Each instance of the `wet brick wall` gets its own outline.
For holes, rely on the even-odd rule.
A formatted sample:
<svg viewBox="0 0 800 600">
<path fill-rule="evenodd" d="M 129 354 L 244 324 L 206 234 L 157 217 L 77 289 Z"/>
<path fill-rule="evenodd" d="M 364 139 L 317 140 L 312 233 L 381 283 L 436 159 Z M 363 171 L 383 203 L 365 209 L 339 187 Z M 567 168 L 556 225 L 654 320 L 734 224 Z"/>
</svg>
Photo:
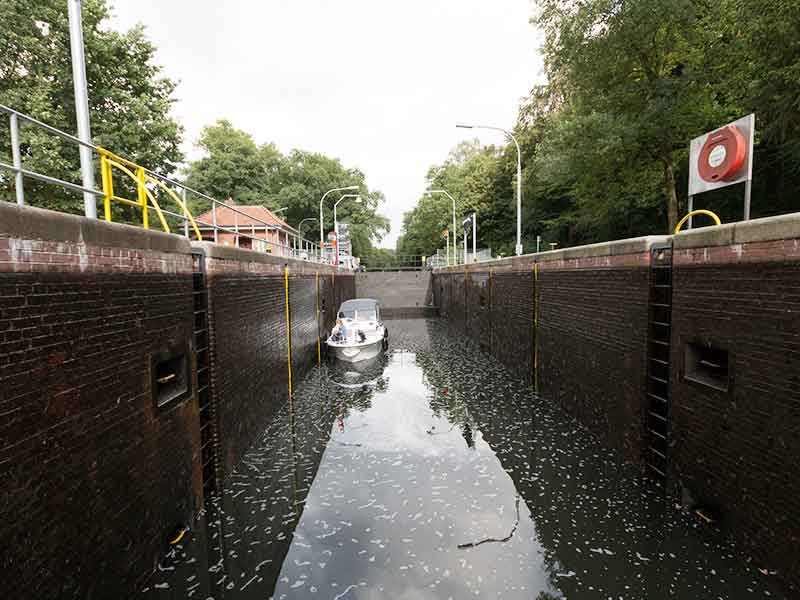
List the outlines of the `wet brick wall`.
<svg viewBox="0 0 800 600">
<path fill-rule="evenodd" d="M 288 338 L 287 333 L 285 263 L 278 258 L 244 250 L 201 244 L 206 252 L 206 266 L 210 306 L 212 393 L 219 417 L 220 458 L 224 476 L 228 475 L 257 438 L 278 408 L 288 400 Z M 292 376 L 295 386 L 317 359 L 317 275 L 312 264 L 289 262 L 289 293 L 292 341 Z M 320 268 L 319 277 L 321 334 L 323 341 L 335 322 L 335 312 L 341 302 L 355 296 L 354 276 L 333 274 L 331 268 Z"/>
<path fill-rule="evenodd" d="M 694 494 L 696 501 L 718 512 L 723 524 L 740 533 L 760 567 L 778 571 L 800 591 L 800 393 L 800 243 L 795 239 L 764 243 L 728 245 L 708 248 L 675 248 L 674 265 L 672 364 L 672 477 Z M 710 346 L 728 353 L 728 373 L 725 384 L 712 387 L 687 372 L 686 344 Z"/>
<path fill-rule="evenodd" d="M 434 289 L 441 312 L 454 326 L 474 339 L 523 379 L 535 385 L 534 342 L 538 348 L 538 384 L 541 395 L 560 403 L 567 411 L 633 460 L 640 460 L 643 450 L 643 437 L 649 276 L 647 251 L 627 255 L 617 255 L 598 260 L 593 258 L 563 260 L 539 259 L 538 281 L 534 273 L 535 257 L 530 256 L 497 266 L 471 265 L 466 272 L 440 272 L 435 275 Z M 535 322 L 536 298 L 538 302 L 538 327 Z"/>
<path fill-rule="evenodd" d="M 7 598 L 123 598 L 152 570 L 168 536 L 179 523 L 190 523 L 202 503 L 199 465 L 199 420 L 196 401 L 192 394 L 157 409 L 151 382 L 151 359 L 154 354 L 190 345 L 192 321 L 192 266 L 188 242 L 173 236 L 33 209 L 19 209 L 0 202 L 0 387 L 0 589 Z"/>
<path fill-rule="evenodd" d="M 616 266 L 605 268 L 585 268 L 578 264 L 556 266 L 545 262 L 540 265 L 539 280 L 539 324 L 538 329 L 539 365 L 538 372 L 540 391 L 544 397 L 558 401 L 567 411 L 633 460 L 640 460 L 643 454 L 648 312 L 649 270 L 629 263 L 643 261 L 648 257 L 615 257 Z"/>
</svg>

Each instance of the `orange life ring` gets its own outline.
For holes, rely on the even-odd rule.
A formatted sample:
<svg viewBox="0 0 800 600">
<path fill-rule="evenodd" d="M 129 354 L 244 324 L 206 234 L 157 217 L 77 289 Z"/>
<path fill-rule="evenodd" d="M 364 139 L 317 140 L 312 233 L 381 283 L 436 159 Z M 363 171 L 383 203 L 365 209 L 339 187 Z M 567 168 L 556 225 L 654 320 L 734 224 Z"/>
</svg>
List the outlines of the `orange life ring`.
<svg viewBox="0 0 800 600">
<path fill-rule="evenodd" d="M 733 180 L 744 164 L 747 154 L 747 144 L 743 135 L 735 125 L 728 125 L 709 134 L 700 152 L 697 165 L 700 177 L 707 182 L 715 182 Z"/>
</svg>

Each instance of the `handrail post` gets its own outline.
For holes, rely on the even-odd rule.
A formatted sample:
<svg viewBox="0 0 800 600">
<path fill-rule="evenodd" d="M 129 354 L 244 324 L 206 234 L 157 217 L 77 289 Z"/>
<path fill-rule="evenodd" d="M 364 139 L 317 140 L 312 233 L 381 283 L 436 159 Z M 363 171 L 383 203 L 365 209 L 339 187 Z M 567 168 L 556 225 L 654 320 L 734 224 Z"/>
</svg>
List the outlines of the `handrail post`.
<svg viewBox="0 0 800 600">
<path fill-rule="evenodd" d="M 212 200 L 212 220 L 213 228 L 214 244 L 218 243 L 218 230 L 216 210 L 216 200 Z"/>
<path fill-rule="evenodd" d="M 111 222 L 111 201 L 113 194 L 113 182 L 111 168 L 108 157 L 105 153 L 101 153 L 101 177 L 104 195 L 104 217 L 107 222 Z"/>
<path fill-rule="evenodd" d="M 21 205 L 25 205 L 24 194 L 22 164 L 20 148 L 19 127 L 18 117 L 15 113 L 11 113 L 10 118 L 10 134 L 11 140 L 13 165 L 17 170 L 15 174 L 15 191 L 17 204 Z"/>
<path fill-rule="evenodd" d="M 145 175 L 143 166 L 137 169 L 137 193 L 139 202 L 141 206 L 143 227 L 145 229 L 149 229 L 149 214 L 145 184 Z"/>
<path fill-rule="evenodd" d="M 184 234 L 187 239 L 190 239 L 189 231 L 189 227 L 188 218 L 184 212 L 184 220 L 183 218 L 184 226 Z M 181 191 L 181 195 L 184 206 L 188 212 L 187 196 L 186 188 L 182 186 Z"/>
</svg>

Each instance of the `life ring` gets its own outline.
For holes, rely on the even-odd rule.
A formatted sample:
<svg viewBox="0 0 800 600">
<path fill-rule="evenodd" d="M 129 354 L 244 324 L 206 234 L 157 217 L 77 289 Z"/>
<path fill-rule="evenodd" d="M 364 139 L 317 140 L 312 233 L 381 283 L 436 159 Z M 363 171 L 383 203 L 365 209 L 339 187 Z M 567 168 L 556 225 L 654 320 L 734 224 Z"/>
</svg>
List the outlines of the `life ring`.
<svg viewBox="0 0 800 600">
<path fill-rule="evenodd" d="M 747 143 L 743 135 L 735 125 L 728 125 L 709 134 L 699 154 L 697 165 L 700 177 L 707 182 L 714 182 L 727 181 L 735 177 L 744 164 L 747 154 Z"/>
</svg>

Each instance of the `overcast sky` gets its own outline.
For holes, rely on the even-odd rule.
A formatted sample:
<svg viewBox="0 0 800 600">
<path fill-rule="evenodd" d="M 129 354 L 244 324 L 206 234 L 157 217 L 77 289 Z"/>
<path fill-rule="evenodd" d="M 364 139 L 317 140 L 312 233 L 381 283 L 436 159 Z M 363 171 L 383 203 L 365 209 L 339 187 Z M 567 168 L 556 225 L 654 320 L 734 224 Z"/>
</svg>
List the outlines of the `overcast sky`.
<svg viewBox="0 0 800 600">
<path fill-rule="evenodd" d="M 358 167 L 366 174 L 368 186 L 381 190 L 387 198 L 380 211 L 392 220 L 392 232 L 382 245 L 393 247 L 400 230 L 403 213 L 412 208 L 425 187 L 425 174 L 430 165 L 443 161 L 450 149 L 470 134 L 454 127 L 461 121 L 512 127 L 520 99 L 543 77 L 538 48 L 541 38 L 528 22 L 533 9 L 529 0 L 304 0 L 111 0 L 115 14 L 113 26 L 121 30 L 143 21 L 167 75 L 179 81 L 175 114 L 185 127 L 187 156 L 198 156 L 194 145 L 203 126 L 224 117 L 253 135 L 257 143 L 274 142 L 284 153 L 296 148 L 338 157 L 346 167 Z M 502 141 L 502 133 L 482 132 L 479 137 L 488 144 Z"/>
</svg>

